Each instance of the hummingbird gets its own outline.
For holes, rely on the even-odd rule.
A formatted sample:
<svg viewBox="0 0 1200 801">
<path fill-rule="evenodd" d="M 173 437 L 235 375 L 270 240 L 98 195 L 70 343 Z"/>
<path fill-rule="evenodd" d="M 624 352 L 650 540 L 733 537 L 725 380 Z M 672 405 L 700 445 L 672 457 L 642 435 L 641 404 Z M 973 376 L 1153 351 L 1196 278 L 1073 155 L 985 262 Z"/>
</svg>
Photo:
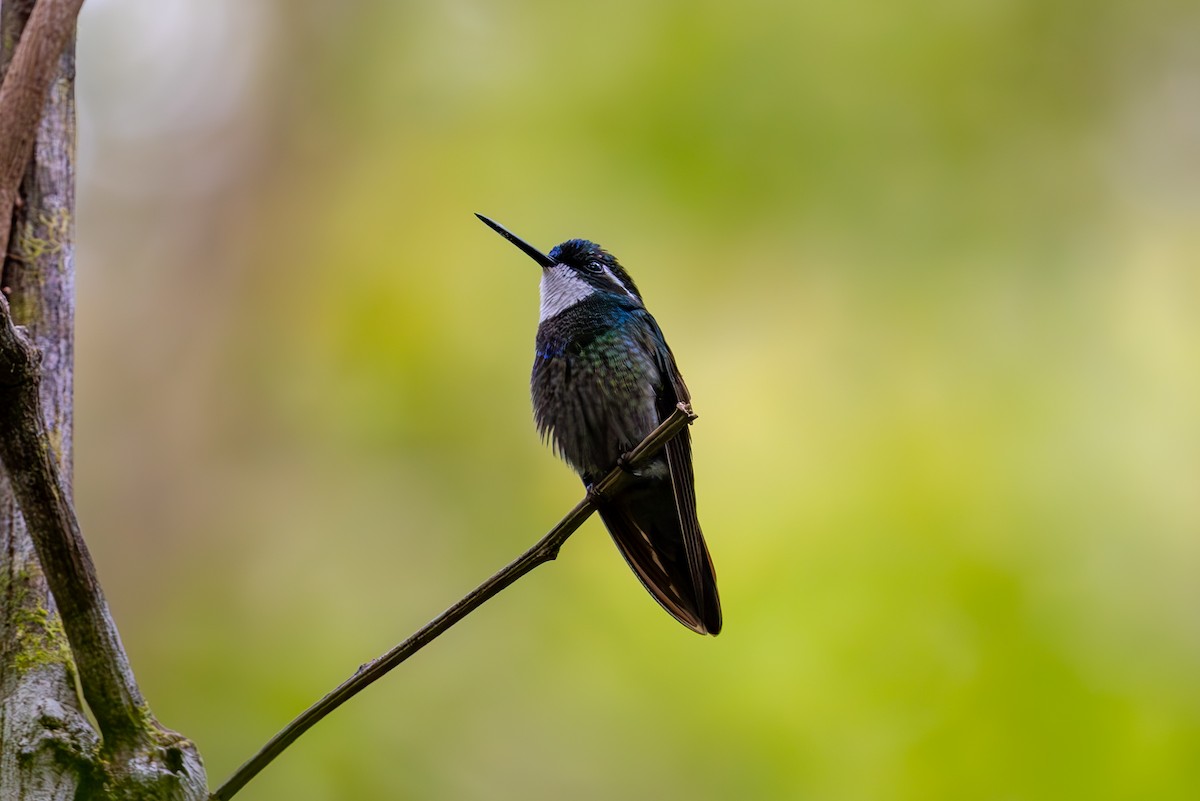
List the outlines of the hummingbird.
<svg viewBox="0 0 1200 801">
<path fill-rule="evenodd" d="M 546 254 L 487 217 L 477 214 L 481 220 L 541 266 L 540 312 L 530 390 L 537 429 L 589 488 L 617 465 L 620 457 L 639 443 L 682 403 L 690 402 L 690 395 L 658 324 L 646 308 L 635 283 L 613 255 L 591 241 L 570 238 Z M 639 580 L 664 609 L 686 627 L 701 634 L 718 634 L 723 624 L 714 570 L 697 517 L 689 431 L 684 430 L 647 464 L 636 469 L 627 487 L 597 503 L 598 511 L 615 544 Z"/>
</svg>

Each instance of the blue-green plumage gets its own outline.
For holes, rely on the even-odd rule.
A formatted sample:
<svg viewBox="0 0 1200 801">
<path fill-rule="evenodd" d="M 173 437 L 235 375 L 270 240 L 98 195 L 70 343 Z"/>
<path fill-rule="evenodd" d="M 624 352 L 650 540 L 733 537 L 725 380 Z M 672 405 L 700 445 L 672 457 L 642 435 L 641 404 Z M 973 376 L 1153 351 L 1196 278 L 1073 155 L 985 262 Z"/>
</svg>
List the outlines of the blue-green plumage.
<svg viewBox="0 0 1200 801">
<path fill-rule="evenodd" d="M 644 321 L 625 309 L 611 307 L 610 301 L 594 294 L 539 326 L 531 382 L 535 419 L 540 433 L 552 441 L 556 450 L 588 483 L 610 470 L 620 455 L 632 448 L 658 424 L 656 405 L 657 388 L 662 384 L 654 352 L 644 348 Z"/>
<path fill-rule="evenodd" d="M 568 240 L 545 255 L 480 214 L 480 219 L 518 246 L 542 266 L 541 310 L 531 382 L 535 420 L 539 431 L 589 486 L 614 467 L 619 457 L 647 436 L 680 403 L 691 399 L 657 322 L 645 308 L 635 284 L 611 254 L 586 240 Z M 660 604 L 683 624 L 700 633 L 717 634 L 721 627 L 721 613 L 712 564 L 696 516 L 689 434 L 686 430 L 669 443 L 655 460 L 639 469 L 633 482 L 598 509 L 617 546 L 638 577 Z"/>
</svg>

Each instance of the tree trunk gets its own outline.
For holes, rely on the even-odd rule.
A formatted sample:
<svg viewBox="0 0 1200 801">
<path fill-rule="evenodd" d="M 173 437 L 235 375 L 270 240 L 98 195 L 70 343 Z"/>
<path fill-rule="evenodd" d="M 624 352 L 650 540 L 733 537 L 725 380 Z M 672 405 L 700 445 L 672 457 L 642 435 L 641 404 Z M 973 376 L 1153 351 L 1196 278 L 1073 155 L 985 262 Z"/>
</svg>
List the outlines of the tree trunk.
<svg viewBox="0 0 1200 801">
<path fill-rule="evenodd" d="M 0 470 L 0 801 L 73 799 L 99 742 L 82 712 L 70 651 L 53 599 L 5 474 Z M 75 148 L 74 41 L 61 55 L 20 192 L 23 204 L 12 216 L 8 250 L 0 274 L 0 288 L 10 301 L 14 322 L 27 328 L 28 336 L 42 353 L 41 404 L 52 450 L 62 470 L 64 489 L 70 494 L 72 434 L 74 279 L 74 152 Z M 33 3 L 8 1 L 0 12 L 0 64 L 7 65 Z"/>
<path fill-rule="evenodd" d="M 119 799 L 198 801 L 207 795 L 203 765 L 193 743 L 159 725 L 141 694 L 106 603 L 71 502 L 74 276 L 74 29 L 81 0 L 3 0 L 0 11 L 0 285 L 0 477 L 0 801 Z M 81 687 L 97 728 L 85 717 L 77 686 Z"/>
</svg>

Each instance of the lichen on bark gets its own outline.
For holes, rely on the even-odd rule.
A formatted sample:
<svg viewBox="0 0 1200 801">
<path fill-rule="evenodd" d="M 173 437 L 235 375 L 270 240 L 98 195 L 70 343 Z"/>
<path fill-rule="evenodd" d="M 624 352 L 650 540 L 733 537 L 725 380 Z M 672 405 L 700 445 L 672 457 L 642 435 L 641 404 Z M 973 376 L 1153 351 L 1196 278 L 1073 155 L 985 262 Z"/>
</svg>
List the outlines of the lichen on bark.
<svg viewBox="0 0 1200 801">
<path fill-rule="evenodd" d="M 0 304 L 0 592 L 0 801 L 86 801 L 90 799 L 165 799 L 195 801 L 206 796 L 203 766 L 192 742 L 159 726 L 140 695 L 96 578 L 71 505 L 74 290 L 74 22 L 81 0 L 4 0 L 0 6 L 0 230 L 0 289 L 12 305 Z M 77 691 L 77 674 L 105 737 L 103 742 L 86 715 Z"/>
</svg>

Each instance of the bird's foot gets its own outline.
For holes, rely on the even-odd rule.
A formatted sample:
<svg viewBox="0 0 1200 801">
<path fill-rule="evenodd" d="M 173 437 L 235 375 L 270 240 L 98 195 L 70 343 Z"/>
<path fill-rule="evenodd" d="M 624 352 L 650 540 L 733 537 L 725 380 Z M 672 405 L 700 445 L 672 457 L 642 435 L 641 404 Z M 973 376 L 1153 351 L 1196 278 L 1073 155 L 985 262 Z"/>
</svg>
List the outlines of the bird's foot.
<svg viewBox="0 0 1200 801">
<path fill-rule="evenodd" d="M 586 486 L 586 492 L 587 498 L 591 505 L 598 509 L 607 503 L 607 495 L 594 483 L 588 483 Z"/>
<path fill-rule="evenodd" d="M 688 416 L 688 424 L 690 425 L 698 418 L 698 414 L 694 412 L 690 403 L 686 401 L 681 401 L 676 404 L 676 408 Z"/>
</svg>

